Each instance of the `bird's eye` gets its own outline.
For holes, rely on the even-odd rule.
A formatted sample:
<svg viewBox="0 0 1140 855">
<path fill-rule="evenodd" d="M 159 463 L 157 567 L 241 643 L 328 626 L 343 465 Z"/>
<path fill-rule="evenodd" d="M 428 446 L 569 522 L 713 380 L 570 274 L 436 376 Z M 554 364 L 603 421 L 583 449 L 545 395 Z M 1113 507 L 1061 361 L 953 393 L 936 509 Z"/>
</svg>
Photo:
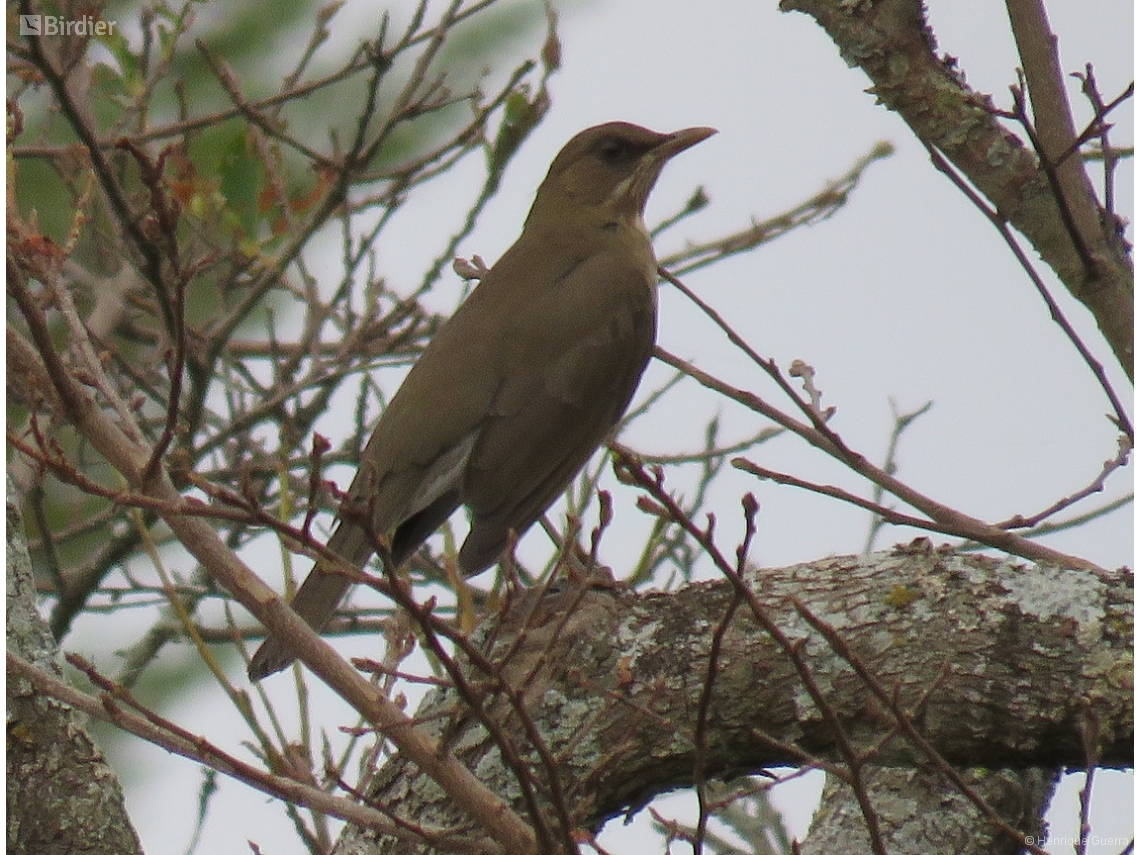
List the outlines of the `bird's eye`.
<svg viewBox="0 0 1140 855">
<path fill-rule="evenodd" d="M 616 164 L 628 159 L 631 152 L 630 146 L 624 141 L 616 137 L 611 136 L 604 139 L 598 144 L 598 153 L 602 160 L 611 164 Z"/>
</svg>

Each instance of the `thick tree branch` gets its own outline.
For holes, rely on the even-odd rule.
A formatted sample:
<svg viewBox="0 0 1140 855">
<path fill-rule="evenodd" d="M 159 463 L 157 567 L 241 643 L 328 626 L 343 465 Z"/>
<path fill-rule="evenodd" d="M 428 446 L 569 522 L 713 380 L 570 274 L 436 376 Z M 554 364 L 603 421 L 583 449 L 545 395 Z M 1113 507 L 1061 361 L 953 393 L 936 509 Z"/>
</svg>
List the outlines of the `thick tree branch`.
<svg viewBox="0 0 1140 855">
<path fill-rule="evenodd" d="M 7 748 L 7 852 L 11 855 L 39 855 L 43 853 L 83 852 L 92 855 L 124 855 L 143 851 L 126 811 L 119 782 L 73 708 L 42 693 L 33 681 L 9 672 L 6 680 Z M 61 660 L 53 638 L 36 611 L 34 583 L 21 515 L 9 482 L 7 510 L 7 565 L 6 634 L 8 655 L 22 657 L 36 673 L 48 679 L 62 680 Z"/>
<path fill-rule="evenodd" d="M 1041 851 L 1029 841 L 1043 842 L 1045 827 L 1040 815 L 1053 790 L 1056 776 L 1038 768 L 1011 770 L 975 769 L 965 773 L 971 787 L 1010 825 L 1021 830 L 1020 840 L 1002 832 L 983 820 L 974 806 L 949 784 L 943 775 L 932 769 L 877 768 L 867 776 L 866 784 L 879 817 L 886 849 L 893 855 L 925 855 L 934 849 L 959 855 L 1019 855 L 1027 851 Z M 830 855 L 837 852 L 858 855 L 871 852 L 866 826 L 851 808 L 851 790 L 833 778 L 824 789 L 822 803 L 801 846 L 800 855 Z"/>
<path fill-rule="evenodd" d="M 1084 766 L 1089 720 L 1098 722 L 1093 741 L 1101 765 L 1131 764 L 1133 723 L 1131 697 L 1132 577 L 940 553 L 921 540 L 907 549 L 748 572 L 747 583 L 757 601 L 795 646 L 851 748 L 872 765 L 912 768 L 927 762 L 845 658 L 851 656 L 894 696 L 921 737 L 953 768 L 1006 768 Z M 638 595 L 620 590 L 591 590 L 575 607 L 569 621 L 554 608 L 549 622 L 566 621 L 552 640 L 549 625 L 503 663 L 503 672 L 524 695 L 548 751 L 560 759 L 563 788 L 577 826 L 595 830 L 604 820 L 669 789 L 693 784 L 698 728 L 703 727 L 701 765 L 709 776 L 740 775 L 773 766 L 815 762 L 842 770 L 844 753 L 792 661 L 745 609 L 739 608 L 721 642 L 708 722 L 698 722 L 701 696 L 707 690 L 711 632 L 735 602 L 728 582 L 691 585 L 675 593 Z M 519 794 L 492 741 L 453 693 L 433 694 L 418 713 L 479 777 L 510 800 Z M 416 765 L 398 757 L 379 772 L 371 796 L 388 805 L 397 800 L 415 822 L 455 826 L 462 820 L 440 795 L 420 795 Z M 517 751 L 538 764 L 507 704 L 491 699 L 485 703 L 503 716 L 501 729 L 518 740 Z M 842 631 L 845 657 L 791 607 L 794 600 L 817 620 Z M 376 852 L 360 833 L 349 830 L 339 852 Z M 420 852 L 394 844 L 393 852 Z M 1024 833 L 1038 833 L 1032 821 Z"/>
</svg>

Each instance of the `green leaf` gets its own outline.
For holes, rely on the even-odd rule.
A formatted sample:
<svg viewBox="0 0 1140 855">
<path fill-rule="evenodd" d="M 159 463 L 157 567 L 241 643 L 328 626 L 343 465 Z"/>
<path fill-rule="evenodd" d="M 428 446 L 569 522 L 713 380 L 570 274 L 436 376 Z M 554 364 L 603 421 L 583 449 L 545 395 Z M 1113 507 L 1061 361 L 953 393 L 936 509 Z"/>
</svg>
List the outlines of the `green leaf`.
<svg viewBox="0 0 1140 855">
<path fill-rule="evenodd" d="M 256 238 L 259 232 L 260 216 L 258 201 L 264 178 L 264 171 L 255 147 L 245 128 L 235 127 L 231 138 L 223 144 L 218 169 L 221 192 L 230 210 L 236 217 L 246 238 Z"/>
</svg>

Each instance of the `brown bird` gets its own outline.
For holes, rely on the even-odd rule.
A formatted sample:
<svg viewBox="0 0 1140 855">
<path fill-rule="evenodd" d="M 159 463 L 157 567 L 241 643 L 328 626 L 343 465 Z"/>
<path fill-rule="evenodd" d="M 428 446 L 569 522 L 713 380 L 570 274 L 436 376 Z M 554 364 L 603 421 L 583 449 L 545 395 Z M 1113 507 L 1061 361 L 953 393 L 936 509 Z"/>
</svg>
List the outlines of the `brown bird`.
<svg viewBox="0 0 1140 855">
<path fill-rule="evenodd" d="M 573 137 L 556 157 L 539 189 L 521 234 L 429 344 L 378 421 L 340 511 L 340 522 L 327 547 L 359 568 L 374 554 L 377 537 L 389 537 L 392 565 L 398 568 L 463 503 L 471 512 L 471 529 L 457 556 L 461 573 L 471 577 L 496 562 L 514 532 L 520 536 L 552 503 L 624 414 L 650 357 L 656 332 L 656 261 L 643 219 L 645 202 L 667 160 L 716 132 L 700 126 L 663 135 L 632 124 L 616 122 L 590 128 Z M 351 583 L 342 575 L 324 570 L 318 561 L 290 605 L 318 632 L 329 621 Z M 295 657 L 271 635 L 253 656 L 248 675 L 255 681 L 286 667 Z"/>
</svg>

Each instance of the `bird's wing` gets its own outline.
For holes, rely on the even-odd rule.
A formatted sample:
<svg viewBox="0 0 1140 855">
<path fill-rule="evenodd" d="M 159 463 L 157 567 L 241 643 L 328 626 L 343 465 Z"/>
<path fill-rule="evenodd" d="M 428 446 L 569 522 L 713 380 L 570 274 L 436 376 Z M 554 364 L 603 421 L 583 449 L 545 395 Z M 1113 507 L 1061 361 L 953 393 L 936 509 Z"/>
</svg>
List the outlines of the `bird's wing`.
<svg viewBox="0 0 1140 855">
<path fill-rule="evenodd" d="M 459 555 L 464 574 L 475 574 L 494 561 L 506 544 L 511 530 L 521 533 L 548 507 L 615 425 L 631 399 L 652 350 L 655 332 L 655 290 L 644 269 L 621 264 L 611 254 L 600 254 L 580 264 L 550 292 L 548 300 L 533 309 L 534 315 L 520 321 L 544 342 L 525 341 L 530 335 L 519 335 L 521 351 L 532 354 L 529 364 L 514 364 L 497 391 L 488 418 L 473 449 L 463 487 L 463 500 L 473 512 L 472 529 Z M 546 358 L 532 358 L 546 351 Z"/>
<path fill-rule="evenodd" d="M 492 342 L 496 340 L 494 311 L 477 289 L 449 321 L 444 324 L 409 373 L 379 419 L 361 457 L 361 462 L 341 509 L 341 517 L 370 521 L 373 533 L 390 534 L 399 525 L 448 493 L 456 493 L 456 505 L 465 467 L 476 438 L 500 384 Z"/>
</svg>

